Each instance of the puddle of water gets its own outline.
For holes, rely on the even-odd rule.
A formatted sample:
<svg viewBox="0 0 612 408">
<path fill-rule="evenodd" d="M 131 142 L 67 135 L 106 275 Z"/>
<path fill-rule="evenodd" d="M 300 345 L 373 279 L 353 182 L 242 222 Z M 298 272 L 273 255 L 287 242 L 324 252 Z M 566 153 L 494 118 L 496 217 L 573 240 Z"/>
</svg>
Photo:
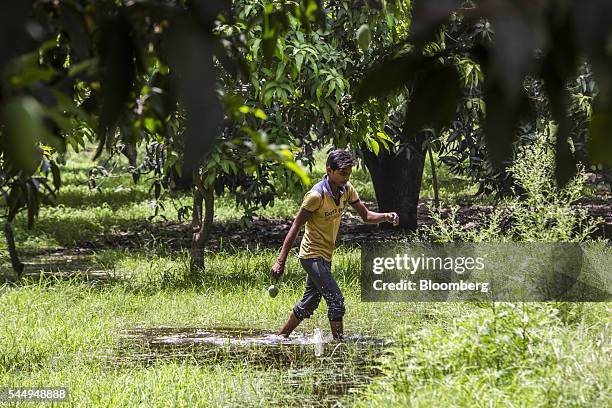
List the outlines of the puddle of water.
<svg viewBox="0 0 612 408">
<path fill-rule="evenodd" d="M 319 331 L 312 334 L 294 332 L 288 339 L 278 336 L 267 331 L 252 329 L 218 328 L 183 328 L 164 327 L 160 328 L 149 328 L 125 330 L 120 333 L 121 337 L 126 340 L 131 340 L 152 346 L 209 345 L 225 346 L 238 345 L 242 346 L 263 345 L 272 346 L 311 345 L 319 343 L 326 344 L 330 343 L 339 344 L 329 335 L 325 336 Z M 379 339 L 358 334 L 351 334 L 345 337 L 344 343 L 354 345 L 381 347 L 389 345 L 393 341 L 386 339 Z"/>
<path fill-rule="evenodd" d="M 28 258 L 24 265 L 24 269 L 21 276 L 26 279 L 35 281 L 40 280 L 50 281 L 59 280 L 73 280 L 95 284 L 103 284 L 110 283 L 114 280 L 112 274 L 94 262 L 92 256 L 86 251 L 58 251 Z M 14 281 L 16 277 L 9 264 L 0 266 L 0 276 L 5 269 L 4 274 Z"/>
<path fill-rule="evenodd" d="M 283 376 L 282 385 L 288 388 L 287 398 L 309 405 L 329 405 L 340 397 L 348 396 L 371 381 L 373 377 L 380 374 L 376 360 L 385 353 L 390 340 L 375 338 L 360 334 L 349 334 L 342 343 L 335 342 L 330 335 L 322 336 L 318 333 L 293 333 L 289 340 L 261 330 L 228 328 L 178 328 L 166 327 L 125 330 L 121 332 L 118 347 L 102 358 L 119 365 L 149 364 L 162 360 L 182 361 L 189 360 L 205 364 L 232 364 L 277 369 Z"/>
</svg>

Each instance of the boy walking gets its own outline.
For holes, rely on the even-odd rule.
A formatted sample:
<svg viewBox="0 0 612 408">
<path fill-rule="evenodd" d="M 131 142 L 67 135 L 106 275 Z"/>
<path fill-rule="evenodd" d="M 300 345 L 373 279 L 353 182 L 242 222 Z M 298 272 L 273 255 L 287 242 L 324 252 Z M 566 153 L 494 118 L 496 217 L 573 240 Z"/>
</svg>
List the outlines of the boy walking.
<svg viewBox="0 0 612 408">
<path fill-rule="evenodd" d="M 326 175 L 306 193 L 301 207 L 284 241 L 278 258 L 271 270 L 272 277 L 279 278 L 284 271 L 285 262 L 289 252 L 301 228 L 305 225 L 305 232 L 300 247 L 299 256 L 301 264 L 307 274 L 304 296 L 294 307 L 287 321 L 278 334 L 287 338 L 304 318 L 310 317 L 319 304 L 323 297 L 328 305 L 328 317 L 333 337 L 339 340 L 343 339 L 343 318 L 345 311 L 343 294 L 331 273 L 332 254 L 342 215 L 350 204 L 366 223 L 390 222 L 394 225 L 399 225 L 399 217 L 395 212 L 387 213 L 370 212 L 361 201 L 355 188 L 348 182 L 355 162 L 350 153 L 344 150 L 334 150 L 329 154 L 326 164 Z"/>
</svg>

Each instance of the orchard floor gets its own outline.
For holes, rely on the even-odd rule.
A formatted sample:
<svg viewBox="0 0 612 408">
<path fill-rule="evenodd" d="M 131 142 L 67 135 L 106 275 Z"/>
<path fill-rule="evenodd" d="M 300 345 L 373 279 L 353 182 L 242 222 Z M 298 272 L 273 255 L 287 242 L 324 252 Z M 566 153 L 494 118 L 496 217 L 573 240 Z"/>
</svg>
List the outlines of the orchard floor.
<svg viewBox="0 0 612 408">
<path fill-rule="evenodd" d="M 566 304 L 368 303 L 359 301 L 359 249 L 339 248 L 332 267 L 346 298 L 346 343 L 339 344 L 327 339 L 321 351 L 312 342 L 313 330 L 318 327 L 329 337 L 324 305 L 298 328 L 293 339 L 286 342 L 272 337 L 303 290 L 303 274 L 294 256 L 289 262 L 276 299 L 267 296 L 269 267 L 276 256 L 275 249 L 242 249 L 208 253 L 206 270 L 196 283 L 189 274 L 187 253 L 167 254 L 112 249 L 62 258 L 56 254 L 37 259 L 24 280 L 0 286 L 0 385 L 5 386 L 61 386 L 69 389 L 71 406 L 315 406 L 574 406 L 609 406 L 611 381 L 611 309 L 609 303 Z"/>
<path fill-rule="evenodd" d="M 430 307 L 403 304 L 381 305 L 360 303 L 355 271 L 359 255 L 354 251 L 341 253 L 336 263 L 349 308 L 346 319 L 347 341 L 341 344 L 326 339 L 321 355 L 317 357 L 311 334 L 316 326 L 329 334 L 324 306 L 309 320 L 299 327 L 292 339 L 285 341 L 269 337 L 281 324 L 302 290 L 302 275 L 294 261 L 288 265 L 288 273 L 280 285 L 281 292 L 274 300 L 267 295 L 267 268 L 275 255 L 270 250 L 249 253 L 217 254 L 208 258 L 208 268 L 199 285 L 192 282 L 186 268 L 186 257 L 159 256 L 113 251 L 84 256 L 74 255 L 64 260 L 64 266 L 41 259 L 37 266 L 48 273 L 31 273 L 17 284 L 7 284 L 0 289 L 0 383 L 4 386 L 60 386 L 69 388 L 71 404 L 75 406 L 188 406 L 273 404 L 303 406 L 352 405 L 356 392 L 380 373 L 379 360 L 386 352 L 394 332 L 407 324 L 422 323 L 430 317 Z"/>
<path fill-rule="evenodd" d="M 612 308 L 609 303 L 366 303 L 360 299 L 360 241 L 402 236 L 380 228 L 364 225 L 353 215 L 344 220 L 332 269 L 343 291 L 347 310 L 345 324 L 348 341 L 340 345 L 327 341 L 321 350 L 311 342 L 315 327 L 329 335 L 325 304 L 296 330 L 294 340 L 282 343 L 270 337 L 282 324 L 304 289 L 304 273 L 292 253 L 277 298 L 268 297 L 269 271 L 302 197 L 281 196 L 249 226 L 239 225 L 240 214 L 229 197 L 216 198 L 215 223 L 206 255 L 206 270 L 195 280 L 189 271 L 189 224 L 177 221 L 180 208 L 191 203 L 188 195 L 153 201 L 145 183 L 134 185 L 125 170 L 104 179 L 102 191 L 90 191 L 87 186 L 94 146 L 67 161 L 57 205 L 43 207 L 34 228 L 29 230 L 23 213 L 14 222 L 18 250 L 26 265 L 25 278 L 16 281 L 12 275 L 4 240 L 0 237 L 0 294 L 0 387 L 61 386 L 68 388 L 70 407 L 318 406 L 517 407 L 612 406 Z M 490 203 L 462 202 L 478 189 L 440 169 L 441 196 L 445 204 L 459 205 L 462 227 L 473 228 L 490 208 Z M 582 204 L 612 226 L 609 193 L 593 195 Z M 354 170 L 352 178 L 362 198 L 373 208 L 373 188 L 362 168 Z M 424 199 L 419 213 L 422 224 L 427 222 Z M 162 201 L 164 205 L 154 220 L 147 220 Z M 320 177 L 323 167 L 319 164 L 312 179 Z M 426 184 L 422 194 L 432 197 Z"/>
</svg>

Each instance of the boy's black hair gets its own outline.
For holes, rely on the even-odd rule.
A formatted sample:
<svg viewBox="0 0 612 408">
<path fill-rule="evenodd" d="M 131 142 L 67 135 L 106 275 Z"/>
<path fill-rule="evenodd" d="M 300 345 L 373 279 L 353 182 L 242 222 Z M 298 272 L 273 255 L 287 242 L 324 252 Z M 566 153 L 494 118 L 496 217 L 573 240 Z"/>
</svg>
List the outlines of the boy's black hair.
<svg viewBox="0 0 612 408">
<path fill-rule="evenodd" d="M 336 149 L 329 153 L 326 164 L 328 166 L 333 170 L 343 169 L 355 165 L 355 161 L 349 151 L 340 149 Z"/>
</svg>

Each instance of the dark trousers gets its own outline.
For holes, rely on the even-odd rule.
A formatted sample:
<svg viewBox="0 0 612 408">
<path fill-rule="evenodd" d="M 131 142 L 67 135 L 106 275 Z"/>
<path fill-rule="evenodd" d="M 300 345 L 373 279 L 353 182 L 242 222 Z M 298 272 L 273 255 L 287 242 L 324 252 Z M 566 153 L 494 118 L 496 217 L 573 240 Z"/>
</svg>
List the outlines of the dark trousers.
<svg viewBox="0 0 612 408">
<path fill-rule="evenodd" d="M 332 321 L 341 321 L 345 312 L 344 299 L 339 287 L 332 275 L 331 270 L 331 263 L 322 258 L 314 258 L 310 259 L 299 259 L 307 274 L 305 291 L 303 298 L 293 307 L 293 313 L 300 321 L 311 316 L 318 306 L 322 296 L 325 300 L 328 307 L 328 318 Z"/>
</svg>

